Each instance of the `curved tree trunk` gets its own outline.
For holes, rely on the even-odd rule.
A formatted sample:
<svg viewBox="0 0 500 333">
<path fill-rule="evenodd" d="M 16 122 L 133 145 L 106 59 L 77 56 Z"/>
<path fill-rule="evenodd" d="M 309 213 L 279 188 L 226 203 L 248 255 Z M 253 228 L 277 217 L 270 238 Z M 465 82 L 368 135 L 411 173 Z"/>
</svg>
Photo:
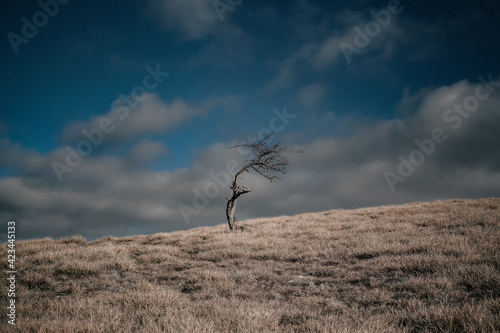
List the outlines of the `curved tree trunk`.
<svg viewBox="0 0 500 333">
<path fill-rule="evenodd" d="M 253 191 L 242 186 L 235 186 L 233 187 L 232 188 L 233 192 L 231 198 L 226 199 L 228 200 L 226 211 L 226 216 L 228 221 L 229 227 L 232 231 L 237 229 L 237 227 L 235 223 L 236 219 L 234 215 L 234 214 L 236 207 L 238 197 L 241 195 Z"/>
<path fill-rule="evenodd" d="M 228 222 L 230 230 L 236 230 L 235 218 L 234 214 L 236 206 L 237 200 L 234 195 L 228 200 L 226 211 L 226 215 Z"/>
<path fill-rule="evenodd" d="M 227 198 L 228 201 L 226 211 L 226 215 L 228 222 L 230 230 L 236 230 L 237 228 L 235 222 L 236 218 L 235 218 L 234 214 L 236 207 L 237 200 L 240 195 L 251 192 L 252 190 L 245 187 L 246 186 L 241 186 L 237 185 L 238 180 L 239 176 L 251 166 L 250 163 L 242 168 L 239 172 L 235 174 L 232 181 L 232 185 L 230 187 L 232 191 L 232 195 L 231 198 Z"/>
</svg>

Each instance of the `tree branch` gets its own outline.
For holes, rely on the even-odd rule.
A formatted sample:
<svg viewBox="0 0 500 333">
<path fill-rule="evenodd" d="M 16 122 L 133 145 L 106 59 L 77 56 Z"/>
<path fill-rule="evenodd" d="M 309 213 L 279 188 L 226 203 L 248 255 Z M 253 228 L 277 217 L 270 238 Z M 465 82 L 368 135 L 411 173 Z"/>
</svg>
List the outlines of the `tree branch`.
<svg viewBox="0 0 500 333">
<path fill-rule="evenodd" d="M 245 161 L 246 163 L 234 176 L 230 187 L 232 191 L 232 198 L 227 198 L 228 202 L 227 204 L 226 213 L 230 229 L 233 230 L 236 228 L 235 223 L 234 211 L 238 197 L 253 190 L 243 186 L 238 186 L 238 180 L 243 172 L 253 170 L 267 179 L 271 182 L 282 181 L 275 173 L 285 174 L 288 161 L 283 155 L 285 153 L 302 153 L 302 151 L 296 151 L 286 146 L 281 146 L 281 142 L 273 145 L 269 144 L 274 133 L 272 132 L 258 142 L 254 143 L 245 143 L 227 148 L 238 148 L 243 147 L 248 149 L 252 156 L 251 158 Z"/>
</svg>

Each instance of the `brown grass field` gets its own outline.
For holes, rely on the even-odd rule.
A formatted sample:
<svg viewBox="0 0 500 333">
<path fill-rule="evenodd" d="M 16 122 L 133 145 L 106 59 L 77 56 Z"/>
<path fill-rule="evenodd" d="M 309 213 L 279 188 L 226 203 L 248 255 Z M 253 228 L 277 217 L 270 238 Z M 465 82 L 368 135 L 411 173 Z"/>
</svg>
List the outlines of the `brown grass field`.
<svg viewBox="0 0 500 333">
<path fill-rule="evenodd" d="M 465 332 L 500 332 L 500 198 L 477 200 L 452 200 L 349 210 L 340 210 L 244 221 L 240 222 L 241 230 L 231 233 L 226 224 L 178 232 L 120 238 L 109 237 L 89 242 L 79 236 L 62 239 L 37 239 L 16 242 L 17 290 L 15 328 L 7 323 L 7 244 L 1 244 L 1 258 L 5 258 L 0 276 L 2 280 L 0 332 Z"/>
</svg>

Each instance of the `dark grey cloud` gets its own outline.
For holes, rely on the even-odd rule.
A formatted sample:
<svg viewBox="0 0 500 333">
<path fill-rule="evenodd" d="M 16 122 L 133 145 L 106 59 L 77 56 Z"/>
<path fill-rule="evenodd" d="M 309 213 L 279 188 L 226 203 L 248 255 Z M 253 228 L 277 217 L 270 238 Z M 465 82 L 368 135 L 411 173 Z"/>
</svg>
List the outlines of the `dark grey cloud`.
<svg viewBox="0 0 500 333">
<path fill-rule="evenodd" d="M 169 149 L 164 142 L 160 141 L 147 140 L 143 140 L 133 147 L 130 151 L 126 159 L 128 164 L 132 167 L 137 167 L 149 165 L 153 162 L 160 158 L 164 157 L 170 153 L 170 149 Z"/>
</svg>

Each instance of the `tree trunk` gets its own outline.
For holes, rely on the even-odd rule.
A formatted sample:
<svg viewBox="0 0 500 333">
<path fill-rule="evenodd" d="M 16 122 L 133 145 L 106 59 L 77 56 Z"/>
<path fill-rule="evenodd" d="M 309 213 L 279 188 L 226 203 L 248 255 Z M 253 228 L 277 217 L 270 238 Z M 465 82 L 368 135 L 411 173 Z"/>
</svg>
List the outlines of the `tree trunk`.
<svg viewBox="0 0 500 333">
<path fill-rule="evenodd" d="M 230 230 L 236 230 L 237 228 L 235 221 L 236 220 L 234 214 L 236 207 L 237 199 L 243 194 L 248 193 L 252 191 L 252 189 L 249 189 L 244 186 L 238 186 L 237 184 L 238 178 L 243 172 L 247 170 L 250 165 L 247 165 L 240 170 L 233 178 L 232 184 L 231 186 L 232 194 L 231 198 L 227 199 L 228 201 L 226 211 L 226 215 L 228 222 Z"/>
<path fill-rule="evenodd" d="M 233 195 L 228 201 L 226 211 L 226 215 L 228 222 L 230 230 L 236 230 L 235 218 L 234 214 L 236 206 L 237 201 L 237 197 Z"/>
</svg>

